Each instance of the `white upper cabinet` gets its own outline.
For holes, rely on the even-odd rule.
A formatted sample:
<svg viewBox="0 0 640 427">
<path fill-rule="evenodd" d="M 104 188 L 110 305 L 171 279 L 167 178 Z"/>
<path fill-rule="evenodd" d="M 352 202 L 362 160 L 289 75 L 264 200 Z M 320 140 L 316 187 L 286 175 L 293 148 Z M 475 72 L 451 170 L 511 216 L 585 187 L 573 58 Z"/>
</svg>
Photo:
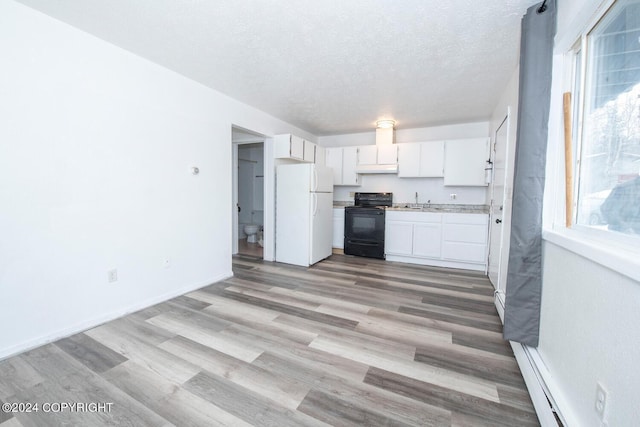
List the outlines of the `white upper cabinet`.
<svg viewBox="0 0 640 427">
<path fill-rule="evenodd" d="M 406 178 L 413 177 L 443 177 L 445 144 L 444 141 L 431 141 L 433 142 L 411 143 L 398 144 L 398 176 Z"/>
<path fill-rule="evenodd" d="M 389 144 L 387 145 L 369 145 L 356 147 L 358 148 L 358 165 L 397 164 L 398 148 L 396 144 Z"/>
<path fill-rule="evenodd" d="M 404 178 L 407 177 L 420 177 L 421 143 L 404 143 L 399 145 L 398 152 L 398 177 Z"/>
<path fill-rule="evenodd" d="M 304 161 L 304 145 L 305 141 L 301 138 L 291 134 L 274 135 L 274 158 L 287 158 L 302 161 Z"/>
<path fill-rule="evenodd" d="M 359 176 L 356 171 L 358 155 L 357 147 L 343 147 L 342 174 L 342 185 L 359 186 L 360 182 Z"/>
<path fill-rule="evenodd" d="M 420 162 L 420 176 L 425 177 L 444 177 L 444 171 L 445 143 L 444 141 L 432 141 L 434 142 L 421 143 Z"/>
<path fill-rule="evenodd" d="M 485 172 L 486 162 L 489 157 L 489 138 L 477 138 L 473 139 L 448 140 L 445 144 L 444 186 L 488 186 L 485 177 Z"/>
<path fill-rule="evenodd" d="M 316 145 L 315 148 L 315 163 L 319 165 L 325 166 L 326 164 L 326 150 L 323 146 Z"/>
<path fill-rule="evenodd" d="M 299 160 L 304 160 L 304 140 L 301 138 L 291 134 L 291 140 L 290 147 L 291 158 Z"/>
<path fill-rule="evenodd" d="M 327 167 L 332 168 L 333 172 L 335 186 L 359 186 L 360 184 L 358 175 L 356 171 L 358 154 L 357 147 L 330 147 L 325 149 L 325 163 Z"/>
<path fill-rule="evenodd" d="M 357 147 L 358 152 L 357 165 L 370 165 L 377 164 L 377 145 L 368 145 L 366 146 L 361 146 Z"/>
<path fill-rule="evenodd" d="M 316 144 L 313 143 L 309 141 L 304 140 L 303 147 L 304 147 L 303 156 L 303 161 L 311 163 L 315 163 L 316 149 Z"/>
<path fill-rule="evenodd" d="M 334 185 L 342 185 L 342 170 L 343 152 L 342 148 L 326 148 L 325 153 L 325 165 L 333 170 L 333 181 Z"/>
<path fill-rule="evenodd" d="M 377 164 L 396 164 L 398 160 L 398 146 L 395 144 L 389 144 L 385 145 L 377 145 Z"/>
</svg>

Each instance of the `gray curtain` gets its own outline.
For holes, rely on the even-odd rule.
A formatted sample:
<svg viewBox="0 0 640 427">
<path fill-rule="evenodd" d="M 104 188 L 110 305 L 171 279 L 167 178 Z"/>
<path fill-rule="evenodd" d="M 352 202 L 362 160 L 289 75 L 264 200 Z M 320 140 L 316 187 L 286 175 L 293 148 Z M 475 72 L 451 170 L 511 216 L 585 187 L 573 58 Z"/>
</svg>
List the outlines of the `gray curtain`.
<svg viewBox="0 0 640 427">
<path fill-rule="evenodd" d="M 542 206 L 544 184 L 552 67 L 553 40 L 556 29 L 556 3 L 552 0 L 546 2 L 546 11 L 539 13 L 540 3 L 529 8 L 522 21 L 520 68 L 519 106 L 511 232 L 506 291 L 504 330 L 504 338 L 534 347 L 538 346 L 541 293 L 541 248 Z"/>
</svg>

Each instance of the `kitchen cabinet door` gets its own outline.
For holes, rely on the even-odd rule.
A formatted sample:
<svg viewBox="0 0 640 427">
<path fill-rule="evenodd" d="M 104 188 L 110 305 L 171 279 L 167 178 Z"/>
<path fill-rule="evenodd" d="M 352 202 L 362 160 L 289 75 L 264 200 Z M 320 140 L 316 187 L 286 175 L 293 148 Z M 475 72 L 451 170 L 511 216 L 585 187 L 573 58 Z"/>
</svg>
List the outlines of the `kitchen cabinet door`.
<svg viewBox="0 0 640 427">
<path fill-rule="evenodd" d="M 359 185 L 359 176 L 356 172 L 357 163 L 358 157 L 358 147 L 342 147 L 342 185 L 348 185 L 355 186 Z"/>
<path fill-rule="evenodd" d="M 395 144 L 390 144 L 384 145 L 377 146 L 377 164 L 396 164 L 398 160 L 398 146 Z"/>
<path fill-rule="evenodd" d="M 326 150 L 323 146 L 316 145 L 315 148 L 315 164 L 323 166 L 327 165 L 326 164 Z"/>
<path fill-rule="evenodd" d="M 420 177 L 420 160 L 421 146 L 417 143 L 404 143 L 398 145 L 398 177 L 404 178 L 415 177 Z"/>
<path fill-rule="evenodd" d="M 304 159 L 304 140 L 301 138 L 291 134 L 274 135 L 274 158 L 285 158 L 303 161 Z"/>
<path fill-rule="evenodd" d="M 333 230 L 332 247 L 342 249 L 344 248 L 344 237 L 345 215 L 345 208 L 333 208 Z"/>
<path fill-rule="evenodd" d="M 291 158 L 299 160 L 304 160 L 304 140 L 301 138 L 291 134 L 291 149 L 290 147 Z"/>
<path fill-rule="evenodd" d="M 385 224 L 385 254 L 402 255 L 413 255 L 413 224 L 409 222 L 387 220 Z"/>
<path fill-rule="evenodd" d="M 290 158 L 291 152 L 291 134 L 282 134 L 280 135 L 274 135 L 274 158 Z"/>
<path fill-rule="evenodd" d="M 420 143 L 420 147 L 419 162 L 420 168 L 419 177 L 444 177 L 444 171 L 445 141 L 433 141 L 431 142 L 426 142 Z"/>
<path fill-rule="evenodd" d="M 375 145 L 369 145 L 367 146 L 361 146 L 357 147 L 358 151 L 358 156 L 357 165 L 371 165 L 377 163 L 378 147 Z"/>
<path fill-rule="evenodd" d="M 314 163 L 315 163 L 315 154 L 316 144 L 313 143 L 309 141 L 304 140 L 304 149 L 303 158 L 305 162 Z"/>
<path fill-rule="evenodd" d="M 445 142 L 444 186 L 487 186 L 485 179 L 485 173 L 486 161 L 489 157 L 488 148 L 488 138 L 452 140 Z"/>
<path fill-rule="evenodd" d="M 445 214 L 443 218 L 443 240 L 442 257 L 445 259 L 459 261 L 478 263 L 485 263 L 487 259 L 488 227 L 488 214 Z"/>
<path fill-rule="evenodd" d="M 413 248 L 412 253 L 416 256 L 432 258 L 440 258 L 441 254 L 441 248 L 442 228 L 440 223 L 436 223 L 432 224 L 428 223 L 419 223 L 414 224 L 413 235 Z"/>
<path fill-rule="evenodd" d="M 333 181 L 334 185 L 342 185 L 343 181 L 342 179 L 343 159 L 343 148 L 327 148 L 325 151 L 325 160 L 326 166 L 333 170 Z"/>
</svg>

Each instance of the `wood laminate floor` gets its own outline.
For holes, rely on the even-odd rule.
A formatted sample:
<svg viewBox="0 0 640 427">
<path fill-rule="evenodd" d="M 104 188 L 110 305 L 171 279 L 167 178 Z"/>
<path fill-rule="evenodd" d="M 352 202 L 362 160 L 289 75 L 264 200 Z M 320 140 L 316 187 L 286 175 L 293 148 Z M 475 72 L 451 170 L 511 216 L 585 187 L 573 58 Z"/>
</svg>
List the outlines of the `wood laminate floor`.
<svg viewBox="0 0 640 427">
<path fill-rule="evenodd" d="M 242 256 L 233 258 L 235 277 L 0 362 L 0 403 L 39 403 L 39 412 L 0 413 L 0 427 L 73 425 L 188 426 L 236 425 L 305 426 L 325 425 L 408 426 L 533 426 L 539 424 L 511 349 L 502 339 L 500 322 L 492 302 L 492 287 L 483 275 L 458 270 L 438 269 L 339 255 L 335 255 L 308 269 Z M 61 402 L 110 403 L 110 411 L 80 411 L 62 407 Z"/>
<path fill-rule="evenodd" d="M 248 256 L 259 258 L 263 258 L 263 248 L 257 243 L 248 243 L 247 238 L 243 238 L 238 240 L 238 254 Z"/>
</svg>

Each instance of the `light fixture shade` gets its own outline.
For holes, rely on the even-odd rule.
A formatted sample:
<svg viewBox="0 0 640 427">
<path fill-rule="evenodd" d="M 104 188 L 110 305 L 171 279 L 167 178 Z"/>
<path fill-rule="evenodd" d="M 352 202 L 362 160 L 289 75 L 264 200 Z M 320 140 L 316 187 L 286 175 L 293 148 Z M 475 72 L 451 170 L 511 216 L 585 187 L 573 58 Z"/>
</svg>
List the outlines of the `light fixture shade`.
<svg viewBox="0 0 640 427">
<path fill-rule="evenodd" d="M 382 129 L 394 128 L 396 122 L 393 120 L 380 120 L 375 124 L 377 124 L 377 128 Z"/>
</svg>

